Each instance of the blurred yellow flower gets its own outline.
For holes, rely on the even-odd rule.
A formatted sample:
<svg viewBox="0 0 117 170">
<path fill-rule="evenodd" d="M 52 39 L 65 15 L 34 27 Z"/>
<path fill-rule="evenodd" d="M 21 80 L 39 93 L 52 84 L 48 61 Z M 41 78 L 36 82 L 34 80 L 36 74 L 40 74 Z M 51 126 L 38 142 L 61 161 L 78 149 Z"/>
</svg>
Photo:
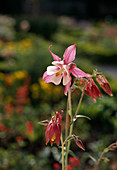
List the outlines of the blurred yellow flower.
<svg viewBox="0 0 117 170">
<path fill-rule="evenodd" d="M 25 39 L 20 42 L 24 48 L 31 47 L 32 47 L 32 41 L 29 39 Z"/>
<path fill-rule="evenodd" d="M 8 42 L 5 47 L 7 50 L 14 50 L 16 47 L 15 43 L 13 42 Z"/>
<path fill-rule="evenodd" d="M 50 91 L 52 87 L 51 84 L 45 83 L 42 78 L 39 78 L 38 81 L 40 85 L 43 90 L 47 90 L 49 94 L 49 89 Z"/>
<path fill-rule="evenodd" d="M 17 71 L 13 73 L 14 77 L 17 79 L 23 79 L 27 77 L 28 75 L 27 71 L 23 70 L 24 71 Z"/>
</svg>

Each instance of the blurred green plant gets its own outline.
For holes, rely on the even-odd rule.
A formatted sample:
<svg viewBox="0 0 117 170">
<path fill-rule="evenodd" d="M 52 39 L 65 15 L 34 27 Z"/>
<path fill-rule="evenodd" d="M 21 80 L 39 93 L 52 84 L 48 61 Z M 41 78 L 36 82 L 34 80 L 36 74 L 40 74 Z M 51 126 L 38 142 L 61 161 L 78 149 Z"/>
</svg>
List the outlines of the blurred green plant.
<svg viewBox="0 0 117 170">
<path fill-rule="evenodd" d="M 6 41 L 10 41 L 14 39 L 15 35 L 15 28 L 14 30 L 15 20 L 13 18 L 6 15 L 7 16 L 3 15 L 0 15 L 0 40 Z"/>
</svg>

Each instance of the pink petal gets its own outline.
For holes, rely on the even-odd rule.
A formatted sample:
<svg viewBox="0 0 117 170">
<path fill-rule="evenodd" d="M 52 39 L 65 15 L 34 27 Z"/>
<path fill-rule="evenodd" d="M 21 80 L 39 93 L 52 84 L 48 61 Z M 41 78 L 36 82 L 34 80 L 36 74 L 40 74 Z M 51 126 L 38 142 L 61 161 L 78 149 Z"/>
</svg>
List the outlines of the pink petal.
<svg viewBox="0 0 117 170">
<path fill-rule="evenodd" d="M 70 73 L 72 73 L 74 77 L 80 78 L 81 77 L 87 77 L 87 78 L 91 76 L 88 74 L 87 74 L 78 68 L 74 66 L 70 68 Z"/>
<path fill-rule="evenodd" d="M 49 50 L 52 56 L 55 61 L 61 61 L 61 60 L 58 56 L 51 52 L 50 47 L 53 45 L 50 45 L 49 48 Z"/>
<path fill-rule="evenodd" d="M 51 77 L 54 75 L 49 75 L 48 76 L 47 71 L 43 74 L 43 78 L 44 82 L 49 83 L 51 82 Z"/>
<path fill-rule="evenodd" d="M 71 84 L 71 77 L 70 80 L 66 86 L 65 85 L 65 89 L 64 94 L 67 95 L 69 89 Z"/>
<path fill-rule="evenodd" d="M 47 69 L 47 74 L 50 75 L 57 73 L 60 69 L 59 67 L 55 66 L 48 66 Z"/>
<path fill-rule="evenodd" d="M 72 62 L 75 58 L 76 52 L 76 44 L 69 46 L 65 51 L 64 55 L 63 56 L 65 64 Z"/>
</svg>

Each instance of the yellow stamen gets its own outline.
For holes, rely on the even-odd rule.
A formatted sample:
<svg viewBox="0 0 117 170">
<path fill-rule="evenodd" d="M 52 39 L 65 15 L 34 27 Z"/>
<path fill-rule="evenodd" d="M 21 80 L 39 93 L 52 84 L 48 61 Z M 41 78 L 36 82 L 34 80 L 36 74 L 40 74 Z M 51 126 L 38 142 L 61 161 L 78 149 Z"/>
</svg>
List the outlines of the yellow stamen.
<svg viewBox="0 0 117 170">
<path fill-rule="evenodd" d="M 56 74 L 56 76 L 59 76 L 62 72 L 63 71 L 58 71 Z"/>
<path fill-rule="evenodd" d="M 55 134 L 55 132 L 51 140 L 53 142 L 54 142 L 56 137 Z"/>
</svg>

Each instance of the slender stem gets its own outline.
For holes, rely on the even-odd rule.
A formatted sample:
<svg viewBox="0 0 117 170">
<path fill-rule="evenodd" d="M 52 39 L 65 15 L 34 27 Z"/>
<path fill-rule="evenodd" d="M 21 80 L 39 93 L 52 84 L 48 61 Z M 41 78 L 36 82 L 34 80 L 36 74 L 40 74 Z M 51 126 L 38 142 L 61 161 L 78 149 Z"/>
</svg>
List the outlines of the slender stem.
<svg viewBox="0 0 117 170">
<path fill-rule="evenodd" d="M 100 157 L 96 163 L 94 169 L 95 170 L 97 170 L 97 167 L 99 163 L 103 157 L 103 155 L 106 153 L 104 152 L 103 151 Z"/>
<path fill-rule="evenodd" d="M 71 108 L 71 90 L 69 89 L 69 91 L 68 91 L 68 107 L 67 107 L 67 115 L 69 111 L 69 114 L 71 118 L 71 121 L 72 121 L 72 108 Z M 66 144 L 66 155 L 65 155 L 65 170 L 67 170 L 67 164 L 68 164 L 68 151 L 69 151 L 70 143 L 69 143 L 70 141 L 68 141 L 68 144 Z M 67 121 L 67 124 L 68 124 L 68 120 L 66 120 Z M 68 136 L 68 135 L 66 137 Z M 68 125 L 67 126 L 68 126 Z M 70 128 L 71 129 L 71 128 Z"/>
<path fill-rule="evenodd" d="M 111 147 L 116 145 L 116 143 L 113 143 L 106 148 L 104 150 L 101 154 L 95 165 L 94 170 L 97 170 L 97 168 L 100 162 L 103 158 L 104 154 L 108 152 L 110 149 L 111 151 Z"/>
<path fill-rule="evenodd" d="M 65 144 L 69 137 L 73 137 L 75 135 L 71 135 L 67 136 L 67 137 L 64 142 L 64 144 Z"/>
<path fill-rule="evenodd" d="M 67 98 L 67 105 L 66 118 L 66 124 L 65 129 L 66 127 L 65 136 L 65 140 L 67 138 L 68 134 L 68 115 L 69 117 L 68 113 L 69 105 L 69 100 Z"/>
<path fill-rule="evenodd" d="M 73 119 L 74 118 L 75 118 L 78 113 L 82 100 L 84 95 L 85 89 L 85 87 L 84 87 L 79 101 L 76 111 L 74 117 L 72 117 L 72 113 L 71 100 L 71 92 L 70 90 L 68 94 L 69 108 L 69 113 L 71 117 L 71 122 Z M 68 154 L 70 146 L 71 141 L 69 139 L 66 149 L 65 162 L 65 170 L 67 170 L 68 158 Z M 73 122 L 70 127 L 69 137 L 70 136 L 72 135 L 73 127 Z"/>
<path fill-rule="evenodd" d="M 68 157 L 68 154 L 70 146 L 71 141 L 69 139 L 68 144 L 66 149 L 65 162 L 65 170 L 67 170 Z M 69 137 L 70 136 L 72 135 L 73 127 L 73 123 L 70 127 Z"/>
<path fill-rule="evenodd" d="M 61 137 L 62 149 L 62 170 L 64 170 L 64 144 L 62 135 L 61 133 Z"/>
<path fill-rule="evenodd" d="M 82 100 L 84 95 L 85 90 L 85 86 L 82 91 L 82 93 L 78 104 L 77 107 L 76 111 L 73 118 L 75 118 L 78 113 Z"/>
</svg>

